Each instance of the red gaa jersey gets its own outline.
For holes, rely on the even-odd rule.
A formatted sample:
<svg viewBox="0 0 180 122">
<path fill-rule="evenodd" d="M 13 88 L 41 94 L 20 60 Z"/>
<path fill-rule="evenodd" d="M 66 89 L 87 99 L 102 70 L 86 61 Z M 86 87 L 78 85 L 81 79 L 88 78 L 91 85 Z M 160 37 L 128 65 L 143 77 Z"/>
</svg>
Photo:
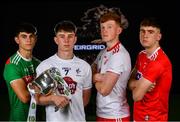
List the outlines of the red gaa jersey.
<svg viewBox="0 0 180 122">
<path fill-rule="evenodd" d="M 169 94 L 171 86 L 172 78 L 172 66 L 170 61 L 167 56 L 160 47 L 156 49 L 152 55 L 148 57 L 145 51 L 141 51 L 138 56 L 136 63 L 136 68 L 138 72 L 137 71 L 136 78 L 138 79 L 142 77 L 142 76 L 153 83 L 155 82 L 156 84 L 155 88 L 150 92 L 147 92 L 141 101 L 135 102 L 134 103 L 134 120 L 137 121 L 167 121 L 168 119 L 168 106 Z"/>
</svg>

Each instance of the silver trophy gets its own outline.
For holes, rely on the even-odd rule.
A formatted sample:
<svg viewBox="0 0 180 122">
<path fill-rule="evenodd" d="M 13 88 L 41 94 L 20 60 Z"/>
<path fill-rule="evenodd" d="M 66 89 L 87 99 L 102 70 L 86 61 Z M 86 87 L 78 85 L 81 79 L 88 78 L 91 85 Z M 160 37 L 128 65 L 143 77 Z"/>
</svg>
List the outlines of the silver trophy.
<svg viewBox="0 0 180 122">
<path fill-rule="evenodd" d="M 62 77 L 59 70 L 55 67 L 51 67 L 53 68 L 48 69 L 43 72 L 30 84 L 28 84 L 28 88 L 30 92 L 35 93 L 47 95 L 53 93 L 57 94 L 56 90 L 58 85 L 59 84 L 64 87 L 64 95 L 70 99 L 71 99 L 71 92 L 69 88 L 67 83 L 66 82 Z M 38 87 L 39 90 L 35 91 L 34 86 Z M 56 107 L 55 106 L 55 111 L 56 111 L 60 108 Z"/>
</svg>

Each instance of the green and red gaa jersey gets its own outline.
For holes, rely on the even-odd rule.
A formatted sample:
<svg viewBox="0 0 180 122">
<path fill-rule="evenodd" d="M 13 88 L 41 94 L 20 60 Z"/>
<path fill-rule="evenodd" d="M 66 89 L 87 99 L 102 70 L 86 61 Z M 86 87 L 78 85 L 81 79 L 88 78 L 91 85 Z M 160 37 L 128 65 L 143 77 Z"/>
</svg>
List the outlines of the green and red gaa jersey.
<svg viewBox="0 0 180 122">
<path fill-rule="evenodd" d="M 17 96 L 13 90 L 11 86 L 11 83 L 18 79 L 20 79 L 22 78 L 26 84 L 27 84 L 32 81 L 35 77 L 35 70 L 38 65 L 39 65 L 40 61 L 37 59 L 33 57 L 32 59 L 27 59 L 21 56 L 22 55 L 18 52 L 15 53 L 15 54 L 10 57 L 7 61 L 5 65 L 4 72 L 4 78 L 6 82 L 8 89 L 10 104 L 10 121 L 26 121 L 27 119 L 29 109 L 29 105 L 28 103 L 26 104 L 20 101 Z"/>
<path fill-rule="evenodd" d="M 151 92 L 147 92 L 144 96 L 142 100 L 135 102 L 134 103 L 134 120 L 137 121 L 168 121 L 168 106 L 169 94 L 171 86 L 172 78 L 172 65 L 169 59 L 162 49 L 160 47 L 156 49 L 152 55 L 148 57 L 146 52 L 145 51 L 141 51 L 138 56 L 136 64 L 136 68 L 138 72 L 137 71 L 136 78 L 137 80 L 143 77 L 153 83 L 155 82 L 156 83 L 155 87 Z"/>
</svg>

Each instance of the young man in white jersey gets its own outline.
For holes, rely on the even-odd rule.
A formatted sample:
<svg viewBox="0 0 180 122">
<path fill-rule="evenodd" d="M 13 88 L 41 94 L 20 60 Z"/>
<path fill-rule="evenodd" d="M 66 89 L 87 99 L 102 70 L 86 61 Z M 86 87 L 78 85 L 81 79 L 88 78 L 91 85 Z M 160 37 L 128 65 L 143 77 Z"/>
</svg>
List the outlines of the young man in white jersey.
<svg viewBox="0 0 180 122">
<path fill-rule="evenodd" d="M 37 32 L 36 27 L 29 23 L 20 23 L 17 27 L 15 32 L 15 36 L 14 38 L 19 47 L 18 51 L 8 59 L 5 65 L 4 72 L 4 78 L 6 82 L 9 94 L 10 106 L 10 113 L 9 120 L 12 121 L 26 121 L 28 116 L 29 107 L 29 103 L 31 98 L 30 94 L 27 88 L 27 84 L 33 81 L 36 76 L 35 71 L 36 67 L 38 66 L 40 62 L 37 58 L 33 57 L 33 56 L 32 52 L 37 40 Z"/>
<path fill-rule="evenodd" d="M 83 60 L 75 56 L 73 52 L 73 49 L 77 39 L 76 34 L 76 26 L 70 21 L 63 21 L 56 24 L 56 25 L 54 29 L 55 33 L 55 35 L 54 40 L 58 47 L 57 53 L 45 60 L 40 63 L 36 70 L 37 72 L 37 76 L 41 74 L 44 71 L 50 68 L 50 67 L 54 67 L 58 68 L 63 78 L 69 86 L 71 93 L 72 96 L 70 100 L 65 96 L 63 94 L 61 91 L 63 91 L 63 87 L 62 86 L 58 86 L 58 92 L 63 95 L 48 94 L 50 95 L 37 95 L 36 99 L 39 105 L 46 105 L 46 121 L 63 122 L 70 122 L 74 121 L 81 122 L 85 122 L 85 114 L 84 107 L 88 104 L 91 92 L 92 82 L 92 73 L 91 68 L 89 64 Z M 55 106 L 61 108 L 57 111 L 55 111 Z"/>
<path fill-rule="evenodd" d="M 92 64 L 93 74 L 93 83 L 94 83 L 97 90 L 97 98 L 96 107 L 97 105 L 96 114 L 97 115 L 96 120 L 97 122 L 106 121 L 110 122 L 125 121 L 130 121 L 130 115 L 129 106 L 127 102 L 126 95 L 126 89 L 131 69 L 131 61 L 130 56 L 128 52 L 119 40 L 119 36 L 122 32 L 124 28 L 123 24 L 122 23 L 122 15 L 120 15 L 114 12 L 108 12 L 101 16 L 100 21 L 100 25 L 102 41 L 106 43 L 107 48 L 101 51 L 97 57 L 93 65 Z"/>
</svg>

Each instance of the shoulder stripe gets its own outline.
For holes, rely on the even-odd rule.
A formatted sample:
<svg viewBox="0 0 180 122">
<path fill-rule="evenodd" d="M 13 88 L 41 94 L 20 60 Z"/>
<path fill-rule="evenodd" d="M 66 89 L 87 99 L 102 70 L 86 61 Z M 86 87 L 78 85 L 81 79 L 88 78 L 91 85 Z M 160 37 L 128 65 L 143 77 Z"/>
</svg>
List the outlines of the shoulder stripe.
<svg viewBox="0 0 180 122">
<path fill-rule="evenodd" d="M 17 53 L 13 59 L 12 58 L 12 63 L 16 64 L 17 65 L 21 58 Z"/>
</svg>

